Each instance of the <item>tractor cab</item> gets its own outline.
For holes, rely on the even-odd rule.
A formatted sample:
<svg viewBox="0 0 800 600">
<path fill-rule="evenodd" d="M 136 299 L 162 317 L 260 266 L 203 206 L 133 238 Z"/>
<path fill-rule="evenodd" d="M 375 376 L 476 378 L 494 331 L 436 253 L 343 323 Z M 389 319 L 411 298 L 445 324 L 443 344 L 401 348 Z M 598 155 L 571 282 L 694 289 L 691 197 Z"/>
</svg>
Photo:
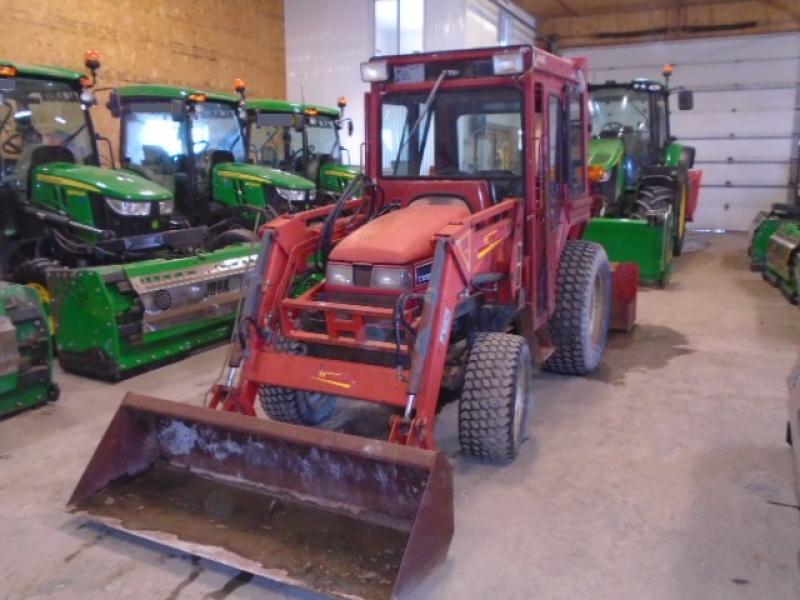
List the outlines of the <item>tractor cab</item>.
<svg viewBox="0 0 800 600">
<path fill-rule="evenodd" d="M 318 193 L 327 197 L 339 195 L 358 172 L 358 168 L 348 167 L 349 155 L 341 144 L 340 135 L 343 128 L 352 133 L 352 120 L 342 118 L 346 101 L 342 97 L 339 102 L 340 109 L 311 105 L 302 105 L 280 100 L 256 99 L 246 101 L 246 126 L 249 157 L 253 163 L 287 171 L 303 176 L 316 184 Z M 320 197 L 320 204 L 325 203 Z"/>
<path fill-rule="evenodd" d="M 92 90 L 100 63 L 96 52 L 87 52 L 86 62 L 90 75 L 58 67 L 26 65 L 0 59 L 0 243 L 5 264 L 0 264 L 0 273 L 22 270 L 26 261 L 46 254 L 68 264 L 96 264 L 102 262 L 120 262 L 164 249 L 186 249 L 203 245 L 204 231 L 174 231 L 172 196 L 168 190 L 131 172 L 117 171 L 100 167 L 97 140 L 89 110 L 96 101 Z"/>
<path fill-rule="evenodd" d="M 110 102 L 112 113 L 121 118 L 120 155 L 124 167 L 166 187 L 174 192 L 178 210 L 194 225 L 207 225 L 219 235 L 237 228 L 251 228 L 257 222 L 263 223 L 275 217 L 280 212 L 309 207 L 315 201 L 314 185 L 302 177 L 273 168 L 246 164 L 246 146 L 239 116 L 238 100 L 235 96 L 178 87 L 158 85 L 131 85 L 116 89 Z"/>
</svg>

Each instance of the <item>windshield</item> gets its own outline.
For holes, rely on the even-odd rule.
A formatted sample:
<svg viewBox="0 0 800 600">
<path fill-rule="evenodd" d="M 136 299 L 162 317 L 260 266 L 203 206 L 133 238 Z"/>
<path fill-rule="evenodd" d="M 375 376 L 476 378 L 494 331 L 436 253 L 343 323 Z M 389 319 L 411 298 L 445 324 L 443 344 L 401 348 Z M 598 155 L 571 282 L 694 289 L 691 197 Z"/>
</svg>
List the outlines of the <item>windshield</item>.
<svg viewBox="0 0 800 600">
<path fill-rule="evenodd" d="M 0 89 L 0 183 L 22 189 L 27 189 L 28 174 L 31 166 L 56 161 L 73 161 L 78 164 L 98 164 L 89 125 L 88 114 L 80 100 L 78 90 L 71 83 L 20 77 L 3 80 Z M 36 150 L 47 147 L 55 149 L 50 151 Z"/>
<path fill-rule="evenodd" d="M 384 176 L 415 177 L 519 177 L 523 171 L 522 94 L 512 89 L 440 91 L 429 109 L 415 129 L 428 93 L 408 93 L 387 95 L 382 104 L 382 172 Z"/>
<path fill-rule="evenodd" d="M 191 113 L 192 124 L 191 128 L 193 151 L 197 162 L 202 161 L 206 156 L 216 151 L 229 152 L 232 156 L 232 162 L 245 162 L 245 150 L 236 108 L 232 105 L 216 102 L 197 103 Z"/>
<path fill-rule="evenodd" d="M 227 104 L 208 102 L 195 105 L 189 113 L 189 118 L 177 118 L 173 115 L 171 103 L 162 101 L 148 102 L 131 102 L 126 108 L 123 120 L 124 141 L 123 164 L 140 172 L 150 179 L 176 193 L 176 176 L 189 172 L 189 157 L 193 156 L 197 177 L 204 180 L 208 177 L 211 166 L 220 162 L 244 162 L 244 145 L 235 108 Z M 188 129 L 191 124 L 191 148 L 188 147 L 189 140 Z"/>
<path fill-rule="evenodd" d="M 303 174 L 307 163 L 321 158 L 326 162 L 341 163 L 341 150 L 335 118 L 326 116 L 304 116 L 305 126 L 304 131 L 298 131 L 292 125 L 293 115 L 282 113 L 259 113 L 255 121 L 251 123 L 249 143 L 254 160 L 259 164 Z M 304 152 L 304 134 L 307 145 Z"/>
<path fill-rule="evenodd" d="M 591 91 L 590 112 L 593 137 L 620 137 L 624 135 L 634 135 L 644 140 L 649 139 L 650 115 L 650 97 L 648 93 L 620 87 L 616 88 L 598 89 Z"/>
</svg>

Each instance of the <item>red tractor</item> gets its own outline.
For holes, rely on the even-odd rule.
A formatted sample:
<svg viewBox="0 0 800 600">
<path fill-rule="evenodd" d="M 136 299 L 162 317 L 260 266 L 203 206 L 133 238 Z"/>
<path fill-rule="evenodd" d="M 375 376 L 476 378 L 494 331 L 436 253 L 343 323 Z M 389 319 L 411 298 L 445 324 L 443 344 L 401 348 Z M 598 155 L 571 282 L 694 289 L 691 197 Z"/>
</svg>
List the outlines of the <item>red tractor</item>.
<svg viewBox="0 0 800 600">
<path fill-rule="evenodd" d="M 586 180 L 587 113 L 585 63 L 557 57 L 526 46 L 380 58 L 361 65 L 363 78 L 372 83 L 367 102 L 366 174 L 333 207 L 280 218 L 265 227 L 262 256 L 250 286 L 241 327 L 241 350 L 232 363 L 232 386 L 218 386 L 212 406 L 254 415 L 256 399 L 271 419 L 314 426 L 331 414 L 338 395 L 397 407 L 389 440 L 434 450 L 433 421 L 444 389 L 459 397 L 459 436 L 463 452 L 479 458 L 504 462 L 516 456 L 532 401 L 532 357 L 552 372 L 580 375 L 593 371 L 603 356 L 612 308 L 612 271 L 602 246 L 579 239 L 593 207 Z M 326 278 L 297 296 L 292 288 L 317 268 Z M 364 192 L 359 200 L 351 200 L 356 187 Z"/>
<path fill-rule="evenodd" d="M 405 593 L 446 554 L 453 530 L 452 469 L 436 448 L 433 433 L 436 411 L 447 398 L 457 398 L 461 451 L 481 459 L 504 462 L 516 457 L 533 403 L 533 360 L 552 372 L 581 375 L 595 370 L 602 357 L 611 320 L 625 328 L 632 323 L 638 272 L 622 264 L 613 272 L 601 245 L 580 239 L 593 210 L 585 173 L 588 120 L 585 62 L 557 57 L 527 46 L 376 58 L 362 65 L 362 75 L 372 86 L 366 97 L 367 129 L 365 174 L 352 182 L 335 204 L 277 218 L 262 229 L 260 256 L 248 284 L 225 385 L 216 385 L 210 406 L 218 411 L 132 396 L 123 403 L 73 496 L 71 506 L 99 520 L 276 579 L 341 597 L 394 597 Z M 312 428 L 330 415 L 339 396 L 392 406 L 388 443 Z M 244 488 L 271 500 L 246 501 L 238 520 L 228 520 L 223 538 L 204 517 L 203 498 L 240 497 Z M 270 519 L 276 502 L 291 506 L 281 519 Z M 271 420 L 241 417 L 256 414 L 257 401 Z M 158 502 L 158 511 L 127 514 Z M 386 555 L 381 539 L 397 542 Z"/>
</svg>

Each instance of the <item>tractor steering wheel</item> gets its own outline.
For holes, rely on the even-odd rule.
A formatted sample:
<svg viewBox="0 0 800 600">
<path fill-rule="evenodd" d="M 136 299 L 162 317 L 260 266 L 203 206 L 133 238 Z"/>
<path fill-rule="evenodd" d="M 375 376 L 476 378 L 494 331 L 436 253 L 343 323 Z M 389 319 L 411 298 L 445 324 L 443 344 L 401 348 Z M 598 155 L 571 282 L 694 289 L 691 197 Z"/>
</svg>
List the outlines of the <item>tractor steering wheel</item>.
<svg viewBox="0 0 800 600">
<path fill-rule="evenodd" d="M 1 148 L 5 153 L 14 155 L 19 154 L 22 152 L 24 146 L 23 137 L 20 132 L 15 132 L 4 141 Z"/>
<path fill-rule="evenodd" d="M 601 133 L 606 131 L 611 132 L 618 133 L 618 134 L 623 132 L 625 127 L 623 123 L 615 121 L 609 121 L 604 123 L 601 129 Z"/>
</svg>

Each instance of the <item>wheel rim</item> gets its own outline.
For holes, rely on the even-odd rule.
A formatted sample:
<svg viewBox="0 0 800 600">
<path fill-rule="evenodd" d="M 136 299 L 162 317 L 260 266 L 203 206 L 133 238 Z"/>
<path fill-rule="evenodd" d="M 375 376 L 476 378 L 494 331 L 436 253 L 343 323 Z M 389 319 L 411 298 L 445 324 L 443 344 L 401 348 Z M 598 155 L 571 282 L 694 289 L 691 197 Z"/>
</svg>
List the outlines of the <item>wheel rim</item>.
<svg viewBox="0 0 800 600">
<path fill-rule="evenodd" d="M 605 289 L 605 282 L 598 270 L 595 277 L 591 301 L 589 330 L 591 334 L 592 341 L 595 345 L 599 345 L 601 341 L 603 331 L 602 330 L 604 310 Z"/>
<path fill-rule="evenodd" d="M 530 392 L 529 387 L 530 383 L 529 364 L 525 359 L 523 354 L 522 360 L 517 371 L 518 375 L 515 384 L 514 412 L 513 438 L 512 443 L 514 448 L 518 447 L 522 437 L 526 404 Z"/>
</svg>

